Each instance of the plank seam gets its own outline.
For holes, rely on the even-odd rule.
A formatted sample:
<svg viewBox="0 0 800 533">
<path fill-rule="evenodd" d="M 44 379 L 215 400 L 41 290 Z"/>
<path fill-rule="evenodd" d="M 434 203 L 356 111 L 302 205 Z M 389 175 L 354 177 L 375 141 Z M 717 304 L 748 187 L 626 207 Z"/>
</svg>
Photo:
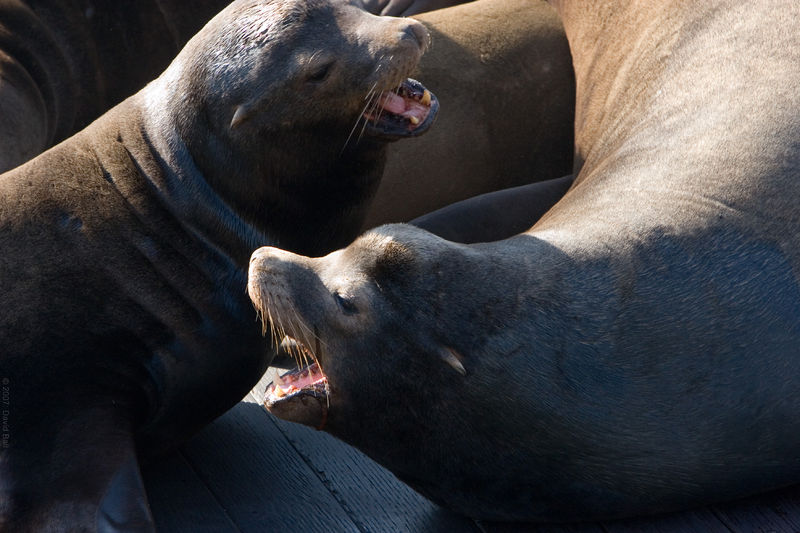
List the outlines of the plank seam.
<svg viewBox="0 0 800 533">
<path fill-rule="evenodd" d="M 732 533 L 744 533 L 752 530 L 746 529 L 737 528 L 733 522 L 727 517 L 725 512 L 719 509 L 716 505 L 709 506 L 709 509 L 714 516 Z M 789 528 L 789 532 L 793 530 L 790 524 L 781 516 L 776 513 L 774 513 L 778 519 L 784 526 Z M 773 511 L 770 507 L 769 511 Z"/>
<path fill-rule="evenodd" d="M 243 531 L 238 524 L 228 512 L 228 511 L 223 504 L 217 493 L 213 490 L 208 481 L 195 466 L 188 456 L 185 452 L 182 445 L 178 450 L 178 452 L 190 469 L 206 488 L 206 489 L 213 499 L 218 505 L 227 520 L 235 531 L 239 533 L 243 533 Z"/>
<path fill-rule="evenodd" d="M 356 518 L 356 514 L 344 500 L 339 495 L 337 491 L 331 489 L 332 482 L 318 469 L 307 455 L 301 451 L 292 438 L 286 433 L 282 427 L 273 420 L 271 416 L 267 418 L 278 430 L 284 437 L 291 447 L 296 451 L 298 455 L 307 466 L 317 477 L 325 488 L 331 495 L 344 512 L 356 527 L 360 533 L 370 533 L 368 528 Z"/>
</svg>

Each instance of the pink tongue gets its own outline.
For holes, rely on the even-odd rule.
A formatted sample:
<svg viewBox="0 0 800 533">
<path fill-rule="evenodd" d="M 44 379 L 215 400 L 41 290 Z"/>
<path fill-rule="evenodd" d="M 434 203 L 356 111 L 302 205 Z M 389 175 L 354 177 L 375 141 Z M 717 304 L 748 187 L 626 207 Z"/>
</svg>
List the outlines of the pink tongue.
<svg viewBox="0 0 800 533">
<path fill-rule="evenodd" d="M 385 91 L 381 95 L 379 103 L 386 111 L 396 114 L 402 114 L 406 109 L 406 104 L 404 99 L 398 95 L 392 92 Z"/>
<path fill-rule="evenodd" d="M 413 100 L 408 102 L 408 109 L 402 113 L 402 116 L 409 118 L 414 117 L 420 122 L 424 121 L 427 116 L 429 112 L 429 108 Z"/>
</svg>

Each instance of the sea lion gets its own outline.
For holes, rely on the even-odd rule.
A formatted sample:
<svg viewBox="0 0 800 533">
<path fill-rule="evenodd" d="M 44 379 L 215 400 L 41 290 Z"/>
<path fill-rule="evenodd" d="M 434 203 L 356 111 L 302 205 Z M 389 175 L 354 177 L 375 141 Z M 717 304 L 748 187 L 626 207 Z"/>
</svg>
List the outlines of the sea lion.
<svg viewBox="0 0 800 533">
<path fill-rule="evenodd" d="M 487 193 L 452 204 L 412 220 L 410 224 L 422 228 L 450 241 L 467 244 L 494 241 L 509 238 L 530 228 L 565 194 L 573 182 L 574 176 L 568 175 L 562 177 Z"/>
<path fill-rule="evenodd" d="M 137 462 L 176 445 L 239 400 L 257 381 L 272 357 L 245 292 L 247 263 L 252 249 L 267 242 L 315 255 L 345 244 L 355 236 L 381 174 L 387 140 L 423 133 L 436 115 L 437 99 L 417 82 L 403 80 L 429 44 L 426 28 L 413 20 L 373 16 L 347 0 L 237 0 L 196 34 L 161 77 L 71 138 L 0 177 L 0 305 L 7 310 L 0 319 L 0 378 L 7 393 L 0 458 L 0 529 L 11 531 L 74 530 L 145 530 L 152 527 Z"/>
<path fill-rule="evenodd" d="M 434 45 L 422 59 L 414 76 L 424 80 L 446 105 L 437 117 L 437 126 L 426 137 L 392 145 L 388 150 L 386 170 L 364 224 L 365 230 L 387 222 L 405 222 L 450 204 L 485 193 L 560 177 L 570 173 L 573 165 L 574 79 L 570 52 L 562 24 L 553 8 L 540 0 L 480 0 L 415 17 L 429 28 Z"/>
<path fill-rule="evenodd" d="M 577 79 L 576 146 L 579 173 L 567 194 L 528 231 L 503 241 L 470 245 L 452 243 L 412 226 L 388 225 L 366 233 L 347 248 L 315 260 L 267 247 L 251 258 L 249 292 L 263 316 L 305 346 L 303 356 L 316 361 L 309 376 L 291 374 L 270 387 L 267 407 L 278 416 L 318 427 L 359 448 L 430 499 L 466 515 L 495 520 L 556 521 L 596 520 L 669 511 L 738 497 L 800 482 L 800 232 L 800 92 L 800 5 L 790 0 L 724 0 L 669 3 L 566 0 L 556 3 L 570 42 Z"/>
<path fill-rule="evenodd" d="M 472 0 L 362 0 L 366 9 L 373 13 L 389 16 L 409 16 L 418 14 L 424 12 L 436 10 L 471 1 Z"/>
<path fill-rule="evenodd" d="M 230 0 L 200 0 L 189 3 L 176 0 L 153 0 L 134 2 L 79 3 L 62 0 L 37 1 L 25 0 L 5 0 L 0 3 L 0 118 L 0 173 L 13 168 L 83 128 L 109 108 L 140 89 L 163 70 L 192 36 L 213 16 L 229 4 Z"/>
</svg>

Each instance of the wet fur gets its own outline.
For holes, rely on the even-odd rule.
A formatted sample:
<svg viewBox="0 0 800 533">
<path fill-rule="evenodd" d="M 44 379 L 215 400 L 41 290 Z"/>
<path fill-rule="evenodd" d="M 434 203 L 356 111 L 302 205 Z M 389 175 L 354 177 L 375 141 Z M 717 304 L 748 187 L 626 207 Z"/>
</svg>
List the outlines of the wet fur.
<svg viewBox="0 0 800 533">
<path fill-rule="evenodd" d="M 190 4 L 172 0 L 157 0 L 133 4 L 119 3 L 101 3 L 86 5 L 57 0 L 43 2 L 11 0 L 0 3 L 0 29 L 4 36 L 0 46 L 0 117 L 0 173 L 17 166 L 86 126 L 103 112 L 138 90 L 162 71 L 192 36 L 214 15 L 231 2 L 227 0 L 202 0 Z"/>
</svg>

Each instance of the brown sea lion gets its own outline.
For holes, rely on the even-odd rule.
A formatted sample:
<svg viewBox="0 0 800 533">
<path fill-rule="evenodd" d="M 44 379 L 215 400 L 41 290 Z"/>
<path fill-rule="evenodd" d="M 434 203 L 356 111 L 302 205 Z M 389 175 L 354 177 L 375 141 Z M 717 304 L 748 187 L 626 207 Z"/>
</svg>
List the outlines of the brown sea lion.
<svg viewBox="0 0 800 533">
<path fill-rule="evenodd" d="M 81 129 L 109 108 L 140 89 L 163 70 L 192 36 L 213 16 L 229 4 L 229 0 L 201 0 L 190 2 L 175 0 L 147 0 L 132 2 L 107 2 L 93 3 L 58 0 L 1 0 L 0 5 L 0 142 L 0 172 L 13 168 Z"/>
<path fill-rule="evenodd" d="M 364 7 L 371 12 L 378 14 L 392 16 L 409 16 L 418 14 L 424 12 L 436 10 L 471 1 L 472 0 L 363 0 Z"/>
<path fill-rule="evenodd" d="M 429 35 L 422 25 L 410 19 L 377 17 L 344 0 L 238 0 L 225 9 L 188 43 L 163 75 L 81 132 L 0 178 L 0 306 L 7 311 L 0 318 L 0 377 L 8 392 L 0 460 L 0 531 L 139 531 L 153 528 L 137 462 L 173 446 L 237 402 L 257 381 L 272 357 L 245 292 L 247 262 L 252 248 L 269 243 L 315 255 L 346 244 L 355 236 L 382 172 L 386 140 L 423 133 L 435 116 L 436 99 L 418 83 L 404 80 L 428 45 Z"/>
<path fill-rule="evenodd" d="M 570 54 L 562 24 L 551 6 L 540 0 L 479 0 L 464 5 L 424 14 L 416 18 L 431 31 L 433 45 L 423 58 L 415 75 L 424 80 L 445 104 L 437 119 L 437 126 L 426 137 L 392 145 L 388 151 L 386 170 L 364 225 L 364 230 L 388 222 L 406 222 L 442 207 L 481 194 L 564 176 L 573 170 L 574 78 Z"/>
<path fill-rule="evenodd" d="M 452 204 L 412 220 L 411 224 L 422 228 L 450 241 L 467 244 L 495 241 L 511 237 L 528 229 L 538 221 L 546 212 L 562 198 L 575 179 L 571 174 L 560 178 L 494 191 Z"/>
<path fill-rule="evenodd" d="M 393 224 L 370 231 L 345 249 L 315 260 L 266 247 L 251 259 L 249 292 L 264 316 L 304 346 L 304 355 L 317 360 L 308 375 L 292 373 L 270 387 L 267 405 L 275 415 L 321 428 L 359 448 L 432 500 L 470 516 L 500 520 L 561 521 L 593 520 L 668 511 L 747 495 L 800 481 L 800 231 L 800 91 L 800 4 L 791 0 L 724 0 L 669 3 L 566 0 L 556 3 L 570 41 L 577 79 L 576 148 L 580 170 L 570 191 L 529 231 L 497 243 L 458 245 L 414 227 Z"/>
</svg>

